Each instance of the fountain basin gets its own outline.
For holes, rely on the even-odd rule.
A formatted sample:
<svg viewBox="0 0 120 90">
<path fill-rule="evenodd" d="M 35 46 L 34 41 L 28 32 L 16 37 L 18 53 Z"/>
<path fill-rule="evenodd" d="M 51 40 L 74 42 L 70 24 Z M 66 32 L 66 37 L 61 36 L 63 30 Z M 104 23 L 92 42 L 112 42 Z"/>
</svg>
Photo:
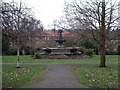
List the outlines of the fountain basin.
<svg viewBox="0 0 120 90">
<path fill-rule="evenodd" d="M 82 54 L 78 51 L 79 49 L 79 47 L 69 47 L 63 48 L 65 47 L 62 47 L 58 48 L 43 48 L 44 52 L 43 54 L 47 54 L 56 55 L 79 55 Z"/>
</svg>

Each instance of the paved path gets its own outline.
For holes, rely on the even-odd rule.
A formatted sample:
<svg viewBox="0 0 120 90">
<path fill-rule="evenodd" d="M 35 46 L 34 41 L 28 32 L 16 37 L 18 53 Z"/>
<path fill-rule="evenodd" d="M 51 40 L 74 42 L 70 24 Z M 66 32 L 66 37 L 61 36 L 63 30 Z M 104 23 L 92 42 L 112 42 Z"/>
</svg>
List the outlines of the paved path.
<svg viewBox="0 0 120 90">
<path fill-rule="evenodd" d="M 79 84 L 76 79 L 74 74 L 73 74 L 71 65 L 57 64 L 49 64 L 48 66 L 47 64 L 47 69 L 40 77 L 37 81 L 32 83 L 27 86 L 27 88 L 85 88 L 85 87 Z"/>
</svg>

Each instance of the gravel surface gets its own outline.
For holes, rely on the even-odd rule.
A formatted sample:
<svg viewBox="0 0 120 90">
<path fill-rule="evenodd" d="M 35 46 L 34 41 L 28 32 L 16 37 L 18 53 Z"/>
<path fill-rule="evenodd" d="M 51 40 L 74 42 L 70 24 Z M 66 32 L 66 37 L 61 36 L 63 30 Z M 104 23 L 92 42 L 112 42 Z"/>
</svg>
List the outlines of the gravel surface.
<svg viewBox="0 0 120 90">
<path fill-rule="evenodd" d="M 75 76 L 72 71 L 71 65 L 57 64 L 49 64 L 48 66 L 47 64 L 47 69 L 43 74 L 39 76 L 39 79 L 38 79 L 34 82 L 28 85 L 27 88 L 87 88 L 83 86 L 78 83 L 75 77 Z"/>
</svg>

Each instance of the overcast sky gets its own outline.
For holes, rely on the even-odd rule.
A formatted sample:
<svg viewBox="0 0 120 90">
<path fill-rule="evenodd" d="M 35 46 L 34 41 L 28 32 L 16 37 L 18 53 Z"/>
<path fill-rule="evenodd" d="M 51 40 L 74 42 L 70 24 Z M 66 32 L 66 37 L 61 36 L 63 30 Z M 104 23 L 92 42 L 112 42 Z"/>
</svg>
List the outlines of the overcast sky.
<svg viewBox="0 0 120 90">
<path fill-rule="evenodd" d="M 51 24 L 53 24 L 53 21 L 63 15 L 64 5 L 64 0 L 25 0 L 25 2 L 33 8 L 33 10 L 35 13 L 36 18 L 41 20 L 44 25 L 45 28 L 50 28 Z"/>
<path fill-rule="evenodd" d="M 64 0 L 22 0 L 22 2 L 24 2 L 27 6 L 28 4 L 28 7 L 32 8 L 32 10 L 34 13 L 37 19 L 41 20 L 44 25 L 45 28 L 50 28 L 50 25 L 52 25 L 54 20 L 62 16 L 63 15 L 64 5 Z M 2 1 L 10 2 L 13 0 L 3 0 Z M 20 2 L 20 0 L 19 0 L 15 0 L 13 1 Z"/>
<path fill-rule="evenodd" d="M 59 19 L 59 17 L 63 16 L 64 8 L 64 1 L 69 1 L 69 2 L 72 0 L 23 0 L 21 1 L 24 2 L 27 6 L 28 4 L 28 7 L 32 8 L 33 11 L 37 19 L 41 20 L 44 26 L 44 27 L 48 29 L 49 28 L 54 28 L 50 26 L 52 25 L 54 20 L 57 19 Z M 1 0 L 3 1 L 7 1 L 8 2 L 13 1 L 11 0 Z M 15 0 L 13 0 L 19 2 L 20 1 L 22 0 Z"/>
</svg>

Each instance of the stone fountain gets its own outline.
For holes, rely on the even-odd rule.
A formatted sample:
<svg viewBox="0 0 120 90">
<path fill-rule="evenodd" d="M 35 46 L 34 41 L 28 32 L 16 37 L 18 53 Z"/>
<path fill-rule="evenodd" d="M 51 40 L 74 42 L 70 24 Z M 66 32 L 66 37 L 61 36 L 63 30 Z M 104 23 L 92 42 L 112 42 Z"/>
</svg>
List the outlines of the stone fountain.
<svg viewBox="0 0 120 90">
<path fill-rule="evenodd" d="M 66 40 L 64 39 L 62 35 L 63 31 L 64 30 L 59 30 L 58 32 L 58 36 L 56 40 L 55 41 L 59 43 L 57 44 L 59 44 L 57 48 L 43 48 L 44 52 L 43 54 L 46 55 L 52 55 L 53 56 L 60 55 L 69 56 L 78 55 L 82 54 L 78 51 L 79 49 L 79 47 L 64 47 L 63 44 Z"/>
<path fill-rule="evenodd" d="M 64 31 L 60 30 L 58 32 L 58 39 L 54 40 L 59 43 L 59 44 L 58 48 L 62 48 L 63 46 L 63 42 L 67 41 L 62 37 L 62 32 Z"/>
</svg>

